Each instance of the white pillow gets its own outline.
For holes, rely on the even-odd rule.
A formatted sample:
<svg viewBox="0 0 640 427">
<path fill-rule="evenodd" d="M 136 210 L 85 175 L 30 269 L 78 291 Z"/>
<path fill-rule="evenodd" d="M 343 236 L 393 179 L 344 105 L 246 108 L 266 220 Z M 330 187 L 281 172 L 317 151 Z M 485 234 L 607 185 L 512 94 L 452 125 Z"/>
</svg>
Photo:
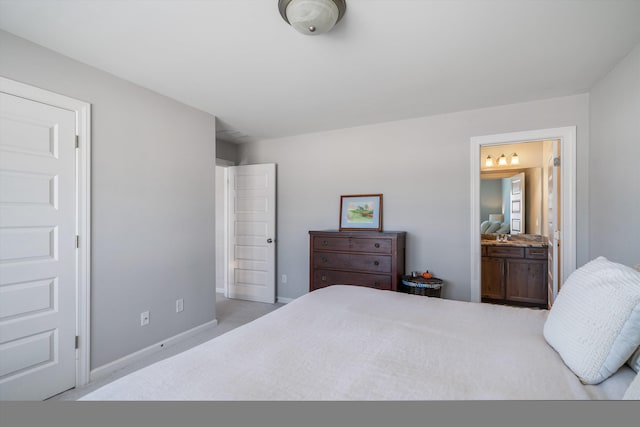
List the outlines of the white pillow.
<svg viewBox="0 0 640 427">
<path fill-rule="evenodd" d="M 489 234 L 490 233 L 494 233 L 500 228 L 501 224 L 502 223 L 496 222 L 490 222 L 490 224 L 485 233 Z"/>
<path fill-rule="evenodd" d="M 501 223 L 500 227 L 498 230 L 494 231 L 499 234 L 505 234 L 510 232 L 510 225 L 507 223 Z"/>
<path fill-rule="evenodd" d="M 623 400 L 640 400 L 640 374 L 637 374 L 623 396 Z"/>
<path fill-rule="evenodd" d="M 636 372 L 640 372 L 640 347 L 638 347 L 638 348 L 626 363 Z M 640 272 L 640 263 L 634 266 L 634 269 Z"/>
<path fill-rule="evenodd" d="M 573 272 L 562 287 L 550 311 L 544 326 L 544 338 L 559 354 L 567 366 L 586 384 L 598 384 L 616 372 L 630 357 L 640 344 L 640 273 L 627 266 L 611 262 L 603 257 L 599 257 Z"/>
</svg>

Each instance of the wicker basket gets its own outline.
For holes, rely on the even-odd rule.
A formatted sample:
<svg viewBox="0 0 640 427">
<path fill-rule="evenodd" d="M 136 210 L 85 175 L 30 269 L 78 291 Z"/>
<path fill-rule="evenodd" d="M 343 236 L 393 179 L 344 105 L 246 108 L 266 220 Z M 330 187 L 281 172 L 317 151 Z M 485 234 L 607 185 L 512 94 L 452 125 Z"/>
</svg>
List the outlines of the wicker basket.
<svg viewBox="0 0 640 427">
<path fill-rule="evenodd" d="M 427 279 L 420 277 L 403 276 L 401 285 L 400 286 L 400 291 L 405 293 L 431 297 L 441 297 L 441 291 L 443 282 L 441 279 L 435 278 Z"/>
</svg>

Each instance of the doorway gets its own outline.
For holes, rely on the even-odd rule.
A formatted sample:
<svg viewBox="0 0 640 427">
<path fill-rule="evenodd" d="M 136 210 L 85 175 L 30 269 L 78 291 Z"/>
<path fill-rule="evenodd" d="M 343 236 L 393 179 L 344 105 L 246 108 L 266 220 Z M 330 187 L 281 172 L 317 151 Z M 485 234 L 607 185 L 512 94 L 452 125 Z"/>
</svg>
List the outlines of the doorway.
<svg viewBox="0 0 640 427">
<path fill-rule="evenodd" d="M 561 163 L 560 174 L 557 178 L 560 182 L 560 196 L 558 200 L 558 207 L 562 228 L 553 233 L 552 237 L 556 242 L 552 245 L 559 252 L 552 258 L 560 260 L 561 272 L 555 281 L 550 297 L 550 301 L 556 296 L 561 285 L 576 267 L 576 131 L 575 127 L 568 127 L 537 130 L 475 137 L 471 137 L 471 153 L 470 157 L 471 185 L 470 197 L 471 209 L 471 302 L 481 302 L 480 248 L 480 175 L 481 151 L 482 147 L 524 143 L 531 141 L 558 140 L 559 146 L 559 159 Z"/>
<path fill-rule="evenodd" d="M 216 292 L 221 293 L 228 298 L 270 303 L 276 303 L 275 257 L 276 251 L 276 164 L 261 164 L 234 166 L 232 163 L 218 159 L 216 163 L 216 261 Z"/>
<path fill-rule="evenodd" d="M 216 159 L 215 186 L 215 248 L 216 284 L 216 292 L 228 297 L 228 231 L 229 227 L 228 220 L 228 168 L 235 164 L 231 161 L 220 159 Z"/>
<path fill-rule="evenodd" d="M 229 250 L 228 297 L 272 304 L 276 302 L 276 213 L 276 163 L 234 166 L 229 168 L 228 192 Z"/>
</svg>

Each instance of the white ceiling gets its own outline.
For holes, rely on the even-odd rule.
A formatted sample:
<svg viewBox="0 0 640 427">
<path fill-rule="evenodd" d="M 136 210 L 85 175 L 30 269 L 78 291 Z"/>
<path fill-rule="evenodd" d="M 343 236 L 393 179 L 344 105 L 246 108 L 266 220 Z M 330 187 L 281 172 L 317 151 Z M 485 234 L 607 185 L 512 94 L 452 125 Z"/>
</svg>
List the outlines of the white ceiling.
<svg viewBox="0 0 640 427">
<path fill-rule="evenodd" d="M 218 116 L 219 137 L 236 142 L 293 135 L 586 92 L 640 41 L 640 0 L 589 1 L 549 0 L 413 0 L 347 0 L 346 16 L 331 32 L 316 36 L 303 36 L 281 20 L 275 0 L 141 1 L 72 0 L 66 1 L 0 0 L 0 28 L 19 36 Z"/>
</svg>

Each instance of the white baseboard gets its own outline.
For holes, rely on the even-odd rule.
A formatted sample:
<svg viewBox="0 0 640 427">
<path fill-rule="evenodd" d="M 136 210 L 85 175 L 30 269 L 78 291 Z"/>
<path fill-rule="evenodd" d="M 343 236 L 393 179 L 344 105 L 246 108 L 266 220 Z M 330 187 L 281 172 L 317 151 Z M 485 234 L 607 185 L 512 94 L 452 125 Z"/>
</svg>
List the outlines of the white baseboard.
<svg viewBox="0 0 640 427">
<path fill-rule="evenodd" d="M 286 304 L 291 302 L 295 299 L 294 298 L 278 297 L 277 296 L 277 301 L 278 303 L 282 303 Z"/>
<path fill-rule="evenodd" d="M 193 336 L 209 328 L 217 326 L 218 322 L 216 318 L 214 320 L 203 324 L 189 330 L 183 332 L 140 350 L 97 368 L 90 371 L 90 382 L 98 380 L 107 376 L 114 372 L 132 364 L 142 359 L 165 349 L 170 346 Z"/>
</svg>

